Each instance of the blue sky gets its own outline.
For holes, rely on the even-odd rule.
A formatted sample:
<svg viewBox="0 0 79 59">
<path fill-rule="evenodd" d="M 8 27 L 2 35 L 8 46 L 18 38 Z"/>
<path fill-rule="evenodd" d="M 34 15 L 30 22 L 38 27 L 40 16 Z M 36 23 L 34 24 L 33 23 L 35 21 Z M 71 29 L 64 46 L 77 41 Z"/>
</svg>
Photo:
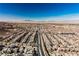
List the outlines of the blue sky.
<svg viewBox="0 0 79 59">
<path fill-rule="evenodd" d="M 32 3 L 23 3 L 25 4 L 21 3 L 10 3 L 12 4 L 8 3 L 0 3 L 0 19 L 8 19 L 6 20 L 11 19 L 20 20 L 18 19 L 25 20 L 56 20 L 56 21 L 61 19 L 62 20 L 71 19 L 69 17 L 73 18 L 74 20 L 75 18 L 79 19 L 78 16 L 79 18 L 79 4 L 77 3 L 34 3 L 36 4 Z"/>
</svg>

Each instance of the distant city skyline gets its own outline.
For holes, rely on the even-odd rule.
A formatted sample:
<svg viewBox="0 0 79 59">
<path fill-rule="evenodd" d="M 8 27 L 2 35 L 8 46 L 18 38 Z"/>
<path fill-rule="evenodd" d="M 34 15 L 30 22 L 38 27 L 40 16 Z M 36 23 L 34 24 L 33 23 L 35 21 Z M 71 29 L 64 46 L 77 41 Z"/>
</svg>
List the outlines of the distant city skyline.
<svg viewBox="0 0 79 59">
<path fill-rule="evenodd" d="M 77 3 L 0 3 L 0 20 L 11 20 L 9 21 L 14 20 L 14 21 L 17 20 L 26 20 L 41 21 L 50 21 L 51 19 L 51 21 L 66 20 L 79 20 L 79 4 Z"/>
</svg>

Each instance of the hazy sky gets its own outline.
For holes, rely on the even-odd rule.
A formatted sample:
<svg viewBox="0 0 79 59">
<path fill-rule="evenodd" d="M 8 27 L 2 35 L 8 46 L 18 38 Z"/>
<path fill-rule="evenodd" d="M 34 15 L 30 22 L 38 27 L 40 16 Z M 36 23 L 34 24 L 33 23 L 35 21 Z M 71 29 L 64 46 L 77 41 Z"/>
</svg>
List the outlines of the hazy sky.
<svg viewBox="0 0 79 59">
<path fill-rule="evenodd" d="M 26 20 L 24 19 L 29 20 L 56 20 L 56 21 L 61 19 L 62 20 L 74 19 L 76 19 L 74 18 L 79 19 L 79 4 L 75 3 L 77 4 L 66 3 L 60 4 L 62 3 L 49 3 L 47 4 L 43 3 L 45 4 L 39 3 L 35 4 L 37 3 L 33 4 L 35 3 L 26 3 L 22 4 L 24 3 L 20 3 L 14 4 L 16 3 L 9 4 L 11 3 L 4 4 L 6 3 L 2 4 L 4 3 L 1 4 L 0 2 L 0 21 L 2 18 L 2 20 L 6 19 L 7 20 Z"/>
</svg>

